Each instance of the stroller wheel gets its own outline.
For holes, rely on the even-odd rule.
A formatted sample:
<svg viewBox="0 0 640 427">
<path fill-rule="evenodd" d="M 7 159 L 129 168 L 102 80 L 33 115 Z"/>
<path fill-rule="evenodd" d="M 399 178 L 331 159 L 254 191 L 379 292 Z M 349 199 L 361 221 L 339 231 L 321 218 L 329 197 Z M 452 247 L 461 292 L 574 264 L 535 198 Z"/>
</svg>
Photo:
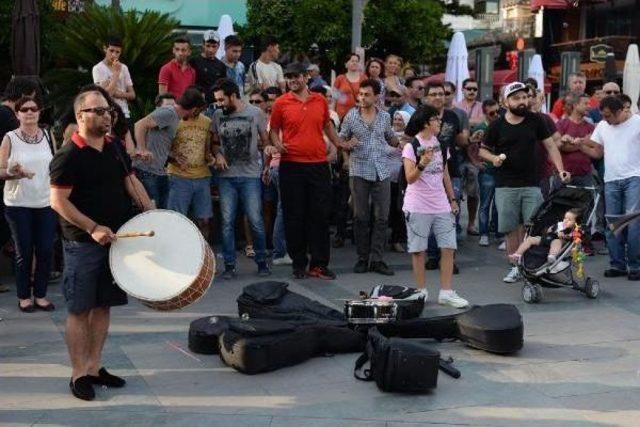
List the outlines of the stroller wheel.
<svg viewBox="0 0 640 427">
<path fill-rule="evenodd" d="M 587 278 L 585 282 L 585 287 L 584 291 L 587 297 L 593 299 L 597 298 L 599 294 L 600 289 L 599 284 L 599 282 L 590 278 Z"/>
<path fill-rule="evenodd" d="M 534 285 L 529 283 L 525 283 L 522 288 L 522 296 L 523 300 L 527 303 L 538 303 L 542 298 L 542 288 L 538 285 Z"/>
</svg>

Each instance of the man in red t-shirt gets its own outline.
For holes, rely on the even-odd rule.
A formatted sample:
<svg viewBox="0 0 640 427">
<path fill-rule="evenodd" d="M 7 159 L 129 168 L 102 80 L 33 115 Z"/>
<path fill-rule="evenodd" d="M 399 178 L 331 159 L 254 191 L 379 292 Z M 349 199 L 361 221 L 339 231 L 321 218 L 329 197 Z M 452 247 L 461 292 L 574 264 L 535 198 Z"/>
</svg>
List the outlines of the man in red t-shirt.
<svg viewBox="0 0 640 427">
<path fill-rule="evenodd" d="M 578 95 L 585 93 L 586 87 L 586 75 L 581 72 L 569 74 L 568 83 L 569 92 L 573 94 Z M 564 97 L 560 97 L 554 104 L 552 108 L 551 114 L 555 116 L 555 120 L 561 120 L 565 115 L 564 106 L 565 102 Z M 590 99 L 589 102 L 591 108 L 598 108 L 598 102 L 594 99 Z"/>
<path fill-rule="evenodd" d="M 173 46 L 173 52 L 174 58 L 160 68 L 158 80 L 158 94 L 162 94 L 168 92 L 172 93 L 178 100 L 187 87 L 195 84 L 196 78 L 196 70 L 190 65 L 188 61 L 191 54 L 191 48 L 190 41 L 185 38 L 175 38 Z"/>
<path fill-rule="evenodd" d="M 331 179 L 327 156 L 327 151 L 323 135 L 323 131 L 336 147 L 347 149 L 353 148 L 353 143 L 341 143 L 329 118 L 329 111 L 326 99 L 322 95 L 308 91 L 307 83 L 308 77 L 306 67 L 299 63 L 292 63 L 285 69 L 284 76 L 290 92 L 277 99 L 273 105 L 270 121 L 270 140 L 273 145 L 266 148 L 265 153 L 269 155 L 281 153 L 280 172 L 280 188 L 287 249 L 293 261 L 293 274 L 296 279 L 301 279 L 307 276 L 325 279 L 335 279 L 335 273 L 328 269 L 330 254 L 329 221 L 331 211 Z M 309 263 L 309 272 L 304 271 Z M 311 256 L 310 262 L 307 256 L 308 252 Z"/>
</svg>

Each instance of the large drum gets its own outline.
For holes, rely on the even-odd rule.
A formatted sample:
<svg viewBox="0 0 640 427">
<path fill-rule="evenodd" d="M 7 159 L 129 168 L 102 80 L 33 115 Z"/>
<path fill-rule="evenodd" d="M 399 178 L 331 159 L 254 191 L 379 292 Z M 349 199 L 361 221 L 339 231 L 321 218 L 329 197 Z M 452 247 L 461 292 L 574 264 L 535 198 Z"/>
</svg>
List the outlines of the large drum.
<svg viewBox="0 0 640 427">
<path fill-rule="evenodd" d="M 154 309 L 164 311 L 180 309 L 197 301 L 203 296 L 213 281 L 215 270 L 215 258 L 212 251 L 196 226 L 186 217 L 176 212 L 158 209 L 142 213 L 129 220 L 118 230 L 118 234 L 154 231 L 152 237 L 134 237 L 118 238 L 110 247 L 110 267 L 116 283 L 129 295 L 139 300 L 145 305 Z"/>
</svg>

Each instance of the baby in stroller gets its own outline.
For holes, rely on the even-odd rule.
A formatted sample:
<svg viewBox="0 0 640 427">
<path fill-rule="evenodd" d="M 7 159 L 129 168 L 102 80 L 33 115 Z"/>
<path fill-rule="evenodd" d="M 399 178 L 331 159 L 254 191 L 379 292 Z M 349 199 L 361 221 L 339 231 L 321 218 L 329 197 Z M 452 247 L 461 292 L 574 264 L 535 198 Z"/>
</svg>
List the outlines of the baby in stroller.
<svg viewBox="0 0 640 427">
<path fill-rule="evenodd" d="M 509 255 L 510 261 L 515 265 L 519 264 L 524 253 L 533 246 L 537 246 L 541 245 L 549 248 L 547 259 L 550 263 L 555 262 L 565 243 L 570 240 L 572 232 L 576 224 L 580 222 L 581 210 L 577 208 L 572 208 L 565 212 L 562 222 L 548 228 L 545 235 L 541 236 L 528 236 L 525 239 L 514 253 Z"/>
</svg>

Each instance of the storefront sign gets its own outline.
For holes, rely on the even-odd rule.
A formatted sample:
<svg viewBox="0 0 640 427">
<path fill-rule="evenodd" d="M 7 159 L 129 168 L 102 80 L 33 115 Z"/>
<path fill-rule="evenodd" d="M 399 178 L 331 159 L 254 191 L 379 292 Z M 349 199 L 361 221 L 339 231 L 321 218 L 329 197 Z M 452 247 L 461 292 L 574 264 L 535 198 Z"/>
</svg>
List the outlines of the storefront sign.
<svg viewBox="0 0 640 427">
<path fill-rule="evenodd" d="M 589 51 L 590 53 L 590 61 L 598 63 L 606 63 L 606 58 L 608 53 L 613 52 L 613 48 L 611 46 L 604 44 L 598 44 L 590 47 Z"/>
</svg>

